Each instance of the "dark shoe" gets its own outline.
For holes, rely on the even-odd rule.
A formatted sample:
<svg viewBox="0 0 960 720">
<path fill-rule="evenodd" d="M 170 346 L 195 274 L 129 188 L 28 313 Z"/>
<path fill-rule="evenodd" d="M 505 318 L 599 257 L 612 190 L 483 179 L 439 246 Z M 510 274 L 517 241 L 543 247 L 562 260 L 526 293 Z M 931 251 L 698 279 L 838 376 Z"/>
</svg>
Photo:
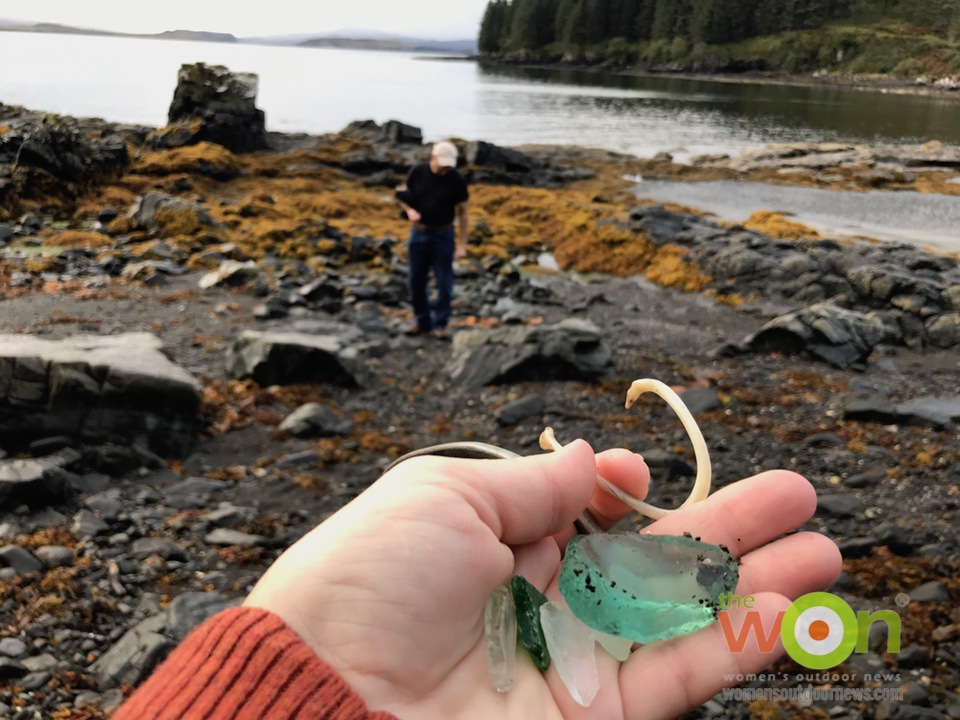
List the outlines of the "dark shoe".
<svg viewBox="0 0 960 720">
<path fill-rule="evenodd" d="M 443 341 L 447 341 L 451 340 L 451 335 L 449 330 L 445 327 L 443 328 L 436 328 L 431 332 L 435 338 Z"/>
<path fill-rule="evenodd" d="M 430 328 L 421 326 L 417 324 L 410 324 L 403 331 L 405 335 L 411 337 L 418 336 L 426 334 L 430 332 Z"/>
</svg>

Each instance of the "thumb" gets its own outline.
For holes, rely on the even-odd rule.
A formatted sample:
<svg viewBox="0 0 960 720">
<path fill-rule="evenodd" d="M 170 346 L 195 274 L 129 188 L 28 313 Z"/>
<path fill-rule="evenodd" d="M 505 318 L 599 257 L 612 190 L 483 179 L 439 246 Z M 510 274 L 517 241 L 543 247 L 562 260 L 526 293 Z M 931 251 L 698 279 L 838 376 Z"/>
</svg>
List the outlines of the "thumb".
<svg viewBox="0 0 960 720">
<path fill-rule="evenodd" d="M 556 452 L 507 460 L 480 460 L 458 461 L 456 471 L 451 473 L 450 487 L 461 495 L 501 541 L 509 545 L 527 544 L 555 534 L 567 528 L 587 506 L 596 483 L 596 459 L 593 451 L 587 442 L 578 439 Z"/>
</svg>

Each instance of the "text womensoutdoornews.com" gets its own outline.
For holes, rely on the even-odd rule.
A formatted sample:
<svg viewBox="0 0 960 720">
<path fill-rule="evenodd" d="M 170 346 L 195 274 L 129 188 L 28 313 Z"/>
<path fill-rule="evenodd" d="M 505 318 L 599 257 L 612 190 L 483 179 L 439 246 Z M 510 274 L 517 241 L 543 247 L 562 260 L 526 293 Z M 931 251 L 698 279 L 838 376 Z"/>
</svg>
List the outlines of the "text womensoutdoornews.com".
<svg viewBox="0 0 960 720">
<path fill-rule="evenodd" d="M 769 702 L 784 701 L 799 702 L 805 704 L 816 702 L 843 703 L 860 702 L 903 701 L 905 691 L 901 688 L 870 688 L 816 687 L 812 685 L 791 688 L 727 688 L 722 691 L 721 696 L 724 701 L 746 702 L 763 701 Z"/>
</svg>

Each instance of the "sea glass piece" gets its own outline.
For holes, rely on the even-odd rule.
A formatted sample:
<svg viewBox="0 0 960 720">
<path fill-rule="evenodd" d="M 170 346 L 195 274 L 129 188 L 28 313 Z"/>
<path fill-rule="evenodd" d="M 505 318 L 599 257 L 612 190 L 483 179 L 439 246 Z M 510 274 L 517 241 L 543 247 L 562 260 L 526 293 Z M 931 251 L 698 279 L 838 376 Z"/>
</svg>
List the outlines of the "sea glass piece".
<svg viewBox="0 0 960 720">
<path fill-rule="evenodd" d="M 510 585 L 516 610 L 516 614 L 520 640 L 531 656 L 538 668 L 543 671 L 549 670 L 550 662 L 550 656 L 541 625 L 540 608 L 548 599 L 534 586 L 522 576 L 513 576 Z"/>
<path fill-rule="evenodd" d="M 595 637 L 592 630 L 575 617 L 561 602 L 551 601 L 540 606 L 541 622 L 547 646 L 555 668 L 571 696 L 580 706 L 587 707 L 592 703 L 599 689 L 599 677 L 595 649 Z"/>
<path fill-rule="evenodd" d="M 735 590 L 739 576 L 737 562 L 726 549 L 687 537 L 624 533 L 575 536 L 567 545 L 559 580 L 560 591 L 574 615 L 595 630 L 642 643 L 688 634 L 713 623 L 720 609 L 720 596 Z"/>
<path fill-rule="evenodd" d="M 504 693 L 511 689 L 515 681 L 516 664 L 517 622 L 512 593 L 509 587 L 504 585 L 496 588 L 486 602 L 484 614 L 484 636 L 487 653 L 487 665 L 494 686 L 498 692 Z"/>
<path fill-rule="evenodd" d="M 595 630 L 593 630 L 596 640 L 604 649 L 608 653 L 620 662 L 624 662 L 629 658 L 634 642 L 629 639 L 622 638 Z"/>
</svg>

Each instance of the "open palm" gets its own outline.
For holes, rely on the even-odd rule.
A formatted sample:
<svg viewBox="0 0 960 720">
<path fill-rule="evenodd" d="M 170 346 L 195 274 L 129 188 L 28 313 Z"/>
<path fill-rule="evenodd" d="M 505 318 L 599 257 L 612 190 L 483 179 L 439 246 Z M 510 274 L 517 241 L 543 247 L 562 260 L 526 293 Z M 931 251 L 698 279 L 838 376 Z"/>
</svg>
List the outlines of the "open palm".
<svg viewBox="0 0 960 720">
<path fill-rule="evenodd" d="M 628 511 L 620 502 L 595 488 L 596 471 L 640 499 L 646 494 L 649 473 L 639 456 L 621 449 L 595 454 L 580 440 L 553 454 L 510 460 L 413 459 L 398 466 L 286 552 L 263 577 L 245 603 L 275 612 L 347 680 L 372 709 L 387 710 L 402 718 L 670 718 L 694 708 L 728 684 L 723 675 L 759 671 L 779 656 L 748 648 L 738 654 L 730 653 L 717 624 L 688 636 L 646 645 L 621 664 L 598 649 L 601 691 L 588 709 L 573 702 L 553 668 L 544 675 L 524 656 L 519 659 L 516 684 L 508 694 L 496 693 L 488 676 L 482 633 L 483 606 L 493 589 L 520 573 L 554 599 L 562 547 L 573 534 L 572 522 L 586 505 L 609 527 Z M 840 555 L 831 540 L 811 532 L 780 537 L 805 522 L 816 510 L 815 492 L 807 481 L 791 472 L 772 471 L 725 488 L 701 503 L 676 512 L 648 527 L 655 534 L 691 534 L 726 546 L 741 560 L 739 594 L 756 596 L 758 611 L 772 618 L 796 596 L 829 586 L 839 573 Z"/>
</svg>

